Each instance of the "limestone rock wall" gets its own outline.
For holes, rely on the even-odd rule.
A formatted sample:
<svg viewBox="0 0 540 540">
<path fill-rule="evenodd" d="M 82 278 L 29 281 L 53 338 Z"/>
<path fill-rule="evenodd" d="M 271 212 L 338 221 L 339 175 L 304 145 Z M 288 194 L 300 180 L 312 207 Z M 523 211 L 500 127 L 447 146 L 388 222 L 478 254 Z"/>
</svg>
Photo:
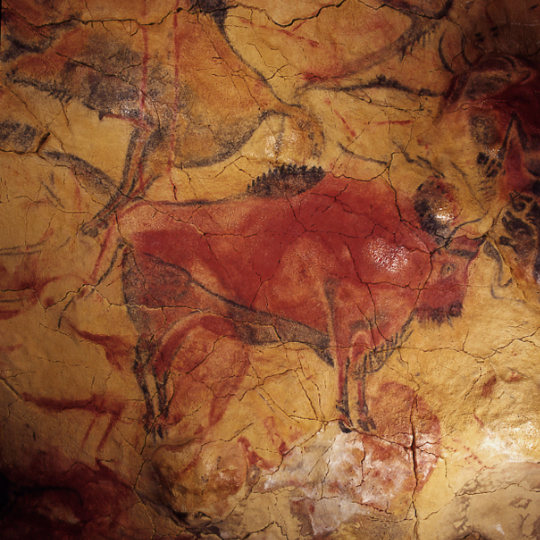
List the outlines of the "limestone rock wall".
<svg viewBox="0 0 540 540">
<path fill-rule="evenodd" d="M 540 67 L 540 5 L 533 0 L 298 0 L 69 1 L 3 0 L 0 63 L 0 535 L 3 539 L 116 540 L 269 539 L 515 540 L 540 538 Z"/>
</svg>

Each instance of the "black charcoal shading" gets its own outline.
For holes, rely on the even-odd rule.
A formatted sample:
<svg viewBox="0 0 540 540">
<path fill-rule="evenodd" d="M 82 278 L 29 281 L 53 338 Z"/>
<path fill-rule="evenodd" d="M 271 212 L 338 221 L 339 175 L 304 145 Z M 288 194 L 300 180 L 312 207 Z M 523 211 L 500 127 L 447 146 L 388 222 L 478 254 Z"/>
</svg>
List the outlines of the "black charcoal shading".
<svg viewBox="0 0 540 540">
<path fill-rule="evenodd" d="M 322 168 L 318 167 L 307 168 L 306 166 L 299 166 L 288 164 L 275 169 L 256 178 L 248 188 L 247 192 L 256 196 L 265 197 L 293 196 L 309 190 L 321 182 L 325 174 Z"/>
</svg>

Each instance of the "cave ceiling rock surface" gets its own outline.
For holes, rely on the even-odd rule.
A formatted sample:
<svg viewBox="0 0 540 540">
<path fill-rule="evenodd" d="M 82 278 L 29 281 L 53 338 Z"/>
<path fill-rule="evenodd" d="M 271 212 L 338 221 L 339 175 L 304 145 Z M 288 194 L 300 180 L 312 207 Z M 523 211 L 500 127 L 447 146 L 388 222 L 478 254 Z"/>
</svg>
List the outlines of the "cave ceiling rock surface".
<svg viewBox="0 0 540 540">
<path fill-rule="evenodd" d="M 540 132 L 539 5 L 531 0 L 359 0 L 282 2 L 267 0 L 69 1 L 4 0 L 2 7 L 0 76 L 0 537 L 8 539 L 273 539 L 328 538 L 448 540 L 540 539 L 540 367 Z"/>
</svg>

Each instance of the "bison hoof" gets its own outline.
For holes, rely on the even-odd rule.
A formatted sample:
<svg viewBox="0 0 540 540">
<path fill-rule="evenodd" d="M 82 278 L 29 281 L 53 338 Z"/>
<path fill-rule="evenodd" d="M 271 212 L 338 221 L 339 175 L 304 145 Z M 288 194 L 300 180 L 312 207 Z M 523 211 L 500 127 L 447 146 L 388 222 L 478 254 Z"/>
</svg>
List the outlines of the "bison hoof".
<svg viewBox="0 0 540 540">
<path fill-rule="evenodd" d="M 369 417 L 361 418 L 357 419 L 357 424 L 360 429 L 365 432 L 369 432 L 373 430 L 376 430 L 376 425 L 374 421 L 371 417 L 367 416 Z"/>
<path fill-rule="evenodd" d="M 343 420 L 339 420 L 338 424 L 340 429 L 343 433 L 351 433 L 352 429 L 353 430 L 347 422 Z"/>
</svg>

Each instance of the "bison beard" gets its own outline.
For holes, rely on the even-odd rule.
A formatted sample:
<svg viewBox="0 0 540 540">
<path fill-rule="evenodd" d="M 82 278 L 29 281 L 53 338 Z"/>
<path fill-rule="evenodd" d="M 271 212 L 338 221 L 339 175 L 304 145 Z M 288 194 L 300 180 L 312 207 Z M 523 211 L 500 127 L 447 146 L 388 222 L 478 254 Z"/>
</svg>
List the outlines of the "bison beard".
<svg viewBox="0 0 540 540">
<path fill-rule="evenodd" d="M 161 436 L 164 425 L 177 423 L 184 417 L 183 409 L 171 400 L 169 373 L 189 373 L 208 353 L 202 343 L 203 339 L 227 337 L 229 345 L 220 360 L 221 377 L 228 380 L 227 387 L 217 391 L 207 428 L 219 421 L 249 366 L 249 345 L 276 342 L 301 342 L 310 346 L 323 361 L 337 368 L 339 394 L 337 406 L 341 428 L 347 432 L 355 423 L 365 431 L 375 427 L 365 400 L 365 377 L 381 368 L 395 349 L 408 337 L 410 323 L 414 316 L 439 323 L 460 315 L 466 289 L 467 269 L 481 242 L 443 236 L 429 216 L 430 197 L 440 206 L 440 199 L 446 196 L 441 184 L 418 189 L 416 206 L 423 209 L 419 217 L 413 200 L 396 204 L 396 192 L 381 180 L 363 182 L 326 175 L 319 169 L 283 167 L 254 182 L 247 195 L 218 202 L 201 201 L 183 204 L 137 202 L 126 208 L 119 217 L 120 230 L 130 247 L 124 259 L 124 291 L 133 318 L 141 332 L 134 372 L 147 401 L 146 427 Z M 353 409 L 349 406 L 351 379 L 357 381 L 358 406 Z"/>
</svg>

